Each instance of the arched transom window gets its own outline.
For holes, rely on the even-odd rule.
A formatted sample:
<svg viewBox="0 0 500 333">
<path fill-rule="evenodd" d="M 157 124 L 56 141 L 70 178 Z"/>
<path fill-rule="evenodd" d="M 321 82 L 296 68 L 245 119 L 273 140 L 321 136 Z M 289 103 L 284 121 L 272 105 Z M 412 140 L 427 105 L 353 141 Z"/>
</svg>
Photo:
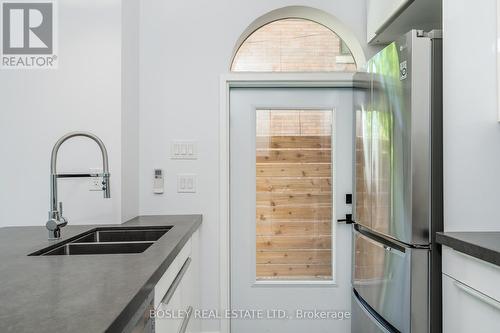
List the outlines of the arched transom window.
<svg viewBox="0 0 500 333">
<path fill-rule="evenodd" d="M 278 20 L 267 24 L 254 31 L 240 46 L 232 62 L 231 71 L 238 72 L 321 72 L 344 71 L 356 71 L 356 65 L 353 55 L 346 44 L 335 32 L 316 22 L 305 19 L 290 18 Z"/>
</svg>

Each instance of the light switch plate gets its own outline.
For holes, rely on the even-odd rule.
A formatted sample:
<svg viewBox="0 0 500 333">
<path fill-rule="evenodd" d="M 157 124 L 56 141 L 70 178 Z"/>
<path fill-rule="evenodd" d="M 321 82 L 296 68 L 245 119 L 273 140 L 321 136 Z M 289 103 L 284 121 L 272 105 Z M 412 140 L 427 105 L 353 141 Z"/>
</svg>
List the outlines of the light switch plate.
<svg viewBox="0 0 500 333">
<path fill-rule="evenodd" d="M 195 141 L 174 141 L 171 145 L 171 159 L 190 159 L 192 160 L 197 159 L 197 145 Z"/>
<path fill-rule="evenodd" d="M 177 179 L 177 192 L 180 193 L 195 193 L 196 191 L 196 174 L 178 174 Z"/>
</svg>

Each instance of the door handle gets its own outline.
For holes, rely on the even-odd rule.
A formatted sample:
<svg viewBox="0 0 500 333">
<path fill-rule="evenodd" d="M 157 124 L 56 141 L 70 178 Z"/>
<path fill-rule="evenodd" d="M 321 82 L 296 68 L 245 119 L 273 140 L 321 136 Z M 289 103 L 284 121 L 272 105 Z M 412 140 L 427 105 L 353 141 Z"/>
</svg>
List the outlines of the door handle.
<svg viewBox="0 0 500 333">
<path fill-rule="evenodd" d="M 192 316 L 193 311 L 193 307 L 189 305 L 186 311 L 186 316 L 183 320 L 182 324 L 178 332 L 179 333 L 185 333 L 190 320 Z"/>
<path fill-rule="evenodd" d="M 345 217 L 345 219 L 338 219 L 337 222 L 339 223 L 352 224 L 356 222 L 352 220 L 352 214 L 346 214 Z"/>
<path fill-rule="evenodd" d="M 498 310 L 500 310 L 500 302 L 466 285 L 457 281 L 454 281 L 454 285 L 459 289 L 471 296 L 493 307 Z"/>
</svg>

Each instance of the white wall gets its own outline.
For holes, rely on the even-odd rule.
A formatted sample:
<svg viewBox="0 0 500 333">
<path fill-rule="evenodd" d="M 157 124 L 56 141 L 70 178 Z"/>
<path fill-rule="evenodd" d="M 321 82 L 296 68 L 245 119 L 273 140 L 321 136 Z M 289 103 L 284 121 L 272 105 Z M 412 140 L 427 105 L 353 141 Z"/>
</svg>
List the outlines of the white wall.
<svg viewBox="0 0 500 333">
<path fill-rule="evenodd" d="M 496 0 L 484 0 L 479 3 L 466 0 L 443 0 L 444 63 L 444 199 L 445 231 L 480 230 L 500 230 L 500 125 L 497 121 L 496 92 Z"/>
<path fill-rule="evenodd" d="M 1 109 L 0 114 L 0 176 L 0 226 L 27 225 L 45 225 L 49 208 L 49 171 L 51 150 L 57 139 L 68 132 L 80 130 L 93 132 L 102 139 L 108 149 L 111 177 L 111 199 L 103 199 L 103 192 L 89 192 L 87 179 L 59 179 L 59 200 L 64 203 L 64 214 L 72 224 L 119 223 L 138 214 L 138 106 L 138 0 L 128 0 L 123 7 L 120 0 L 80 0 L 76 1 L 58 1 L 59 67 L 54 70 L 0 70 Z M 65 143 L 59 151 L 58 172 L 89 172 L 89 168 L 102 168 L 101 154 L 96 144 L 88 139 L 76 138 Z M 122 179 L 124 194 L 122 198 Z"/>
<path fill-rule="evenodd" d="M 122 187 L 122 201 L 121 220 L 126 221 L 137 216 L 139 212 L 139 50 L 138 46 L 139 38 L 139 17 L 140 5 L 139 0 L 127 0 L 122 2 L 122 103 L 122 116 L 121 120 L 122 128 L 121 138 L 122 142 L 122 177 L 121 181 Z"/>
<path fill-rule="evenodd" d="M 58 1 L 59 21 L 59 68 L 54 70 L 0 70 L 1 109 L 0 114 L 0 155 L 2 159 L 0 166 L 1 183 L 0 198 L 0 226 L 15 225 L 45 225 L 49 208 L 49 170 L 51 149 L 56 140 L 69 131 L 84 130 L 93 132 L 103 140 L 108 149 L 112 181 L 112 199 L 104 200 L 101 192 L 89 192 L 85 180 L 60 180 L 59 199 L 64 202 L 65 214 L 71 224 L 111 221 L 118 222 L 120 214 L 120 164 L 120 122 L 115 121 L 120 117 L 120 95 L 121 65 L 120 61 L 121 15 L 119 0 L 87 0 L 83 1 Z M 88 172 L 90 167 L 102 167 L 100 153 L 93 141 L 77 138 L 67 142 L 60 150 L 58 169 L 63 172 L 75 171 Z"/>
<path fill-rule="evenodd" d="M 201 234 L 202 262 L 202 307 L 208 309 L 217 309 L 219 304 L 218 272 L 219 268 L 218 253 L 219 242 L 218 227 L 218 170 L 219 82 L 220 74 L 228 72 L 231 53 L 239 36 L 252 21 L 271 10 L 290 5 L 306 5 L 330 12 L 352 29 L 360 41 L 366 41 L 365 1 L 313 0 L 306 3 L 286 0 L 250 1 L 249 0 L 185 1 L 143 0 L 141 4 L 140 61 L 140 214 L 169 214 L 202 213 L 204 217 Z M 199 158 L 195 161 L 177 161 L 169 159 L 171 140 L 194 140 L 198 142 Z M 176 174 L 185 172 L 198 174 L 198 190 L 196 194 L 176 194 Z M 152 194 L 152 171 L 156 166 L 166 170 L 166 192 L 161 196 Z M 217 331 L 219 327 L 217 322 L 204 321 L 204 331 Z M 373 50 L 367 51 L 367 59 Z"/>
</svg>

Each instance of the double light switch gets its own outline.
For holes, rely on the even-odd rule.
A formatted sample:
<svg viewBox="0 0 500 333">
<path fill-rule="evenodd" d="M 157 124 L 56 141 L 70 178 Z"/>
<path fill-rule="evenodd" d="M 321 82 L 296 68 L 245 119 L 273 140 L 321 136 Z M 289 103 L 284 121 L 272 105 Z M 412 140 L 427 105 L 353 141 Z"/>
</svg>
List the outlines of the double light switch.
<svg viewBox="0 0 500 333">
<path fill-rule="evenodd" d="M 178 174 L 177 185 L 177 192 L 182 193 L 195 193 L 196 191 L 196 175 L 194 174 Z"/>
</svg>

